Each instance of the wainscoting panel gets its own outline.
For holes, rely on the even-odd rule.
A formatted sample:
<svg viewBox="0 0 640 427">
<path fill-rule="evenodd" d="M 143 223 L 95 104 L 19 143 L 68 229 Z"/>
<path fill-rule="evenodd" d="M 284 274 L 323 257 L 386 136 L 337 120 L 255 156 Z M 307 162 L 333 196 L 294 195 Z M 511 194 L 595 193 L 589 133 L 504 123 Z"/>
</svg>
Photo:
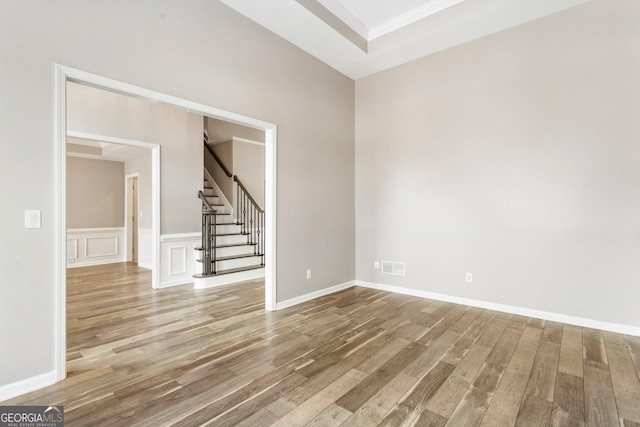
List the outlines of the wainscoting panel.
<svg viewBox="0 0 640 427">
<path fill-rule="evenodd" d="M 170 247 L 169 252 L 170 264 L 169 275 L 173 276 L 186 273 L 187 270 L 186 265 L 187 262 L 186 257 L 186 246 L 179 246 L 177 247 Z"/>
<path fill-rule="evenodd" d="M 160 283 L 159 288 L 192 283 L 194 282 L 193 275 L 200 272 L 200 265 L 197 261 L 199 253 L 193 248 L 201 246 L 201 233 L 185 233 L 183 234 L 169 234 L 161 235 L 160 242 L 160 250 L 161 254 L 160 265 Z"/>
<path fill-rule="evenodd" d="M 117 228 L 101 228 L 67 229 L 67 268 L 122 262 L 125 261 L 124 245 L 125 241 L 125 228 L 115 227 Z"/>
<path fill-rule="evenodd" d="M 148 269 L 152 269 L 152 230 L 145 228 L 138 228 L 138 266 Z"/>
<path fill-rule="evenodd" d="M 117 256 L 119 253 L 119 245 L 120 241 L 119 236 L 115 235 L 116 236 L 100 237 L 87 237 L 85 241 L 86 243 L 86 258 L 100 258 Z"/>
</svg>

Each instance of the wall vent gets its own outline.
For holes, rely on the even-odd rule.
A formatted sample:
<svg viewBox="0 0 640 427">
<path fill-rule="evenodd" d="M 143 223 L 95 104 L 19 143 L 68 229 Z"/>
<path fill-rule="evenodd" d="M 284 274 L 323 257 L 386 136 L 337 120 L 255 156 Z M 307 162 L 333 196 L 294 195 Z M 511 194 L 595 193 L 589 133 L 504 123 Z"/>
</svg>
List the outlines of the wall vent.
<svg viewBox="0 0 640 427">
<path fill-rule="evenodd" d="M 406 267 L 404 262 L 400 262 L 382 261 L 382 273 L 394 275 L 405 276 Z"/>
</svg>

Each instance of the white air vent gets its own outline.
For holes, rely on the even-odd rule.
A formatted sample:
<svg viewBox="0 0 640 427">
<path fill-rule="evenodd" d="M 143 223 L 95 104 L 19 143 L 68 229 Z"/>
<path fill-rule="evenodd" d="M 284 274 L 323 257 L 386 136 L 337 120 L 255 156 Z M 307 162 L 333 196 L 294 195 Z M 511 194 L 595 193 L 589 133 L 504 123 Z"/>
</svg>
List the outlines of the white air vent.
<svg viewBox="0 0 640 427">
<path fill-rule="evenodd" d="M 382 272 L 388 274 L 394 275 L 405 276 L 406 267 L 404 262 L 398 262 L 382 261 Z"/>
</svg>

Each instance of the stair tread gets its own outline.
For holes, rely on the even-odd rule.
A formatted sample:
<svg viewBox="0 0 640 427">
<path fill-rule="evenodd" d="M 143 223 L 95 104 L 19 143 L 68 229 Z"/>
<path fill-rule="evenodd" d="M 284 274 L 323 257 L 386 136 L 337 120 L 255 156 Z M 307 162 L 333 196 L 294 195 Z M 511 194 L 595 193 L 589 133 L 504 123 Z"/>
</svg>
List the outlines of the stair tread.
<svg viewBox="0 0 640 427">
<path fill-rule="evenodd" d="M 244 254 L 221 257 L 217 257 L 215 262 L 220 261 L 228 261 L 238 259 L 250 258 L 255 257 L 260 257 L 264 255 L 265 254 L 256 254 L 250 253 L 252 254 Z M 203 261 L 202 259 L 198 259 L 195 261 L 202 263 Z"/>
<path fill-rule="evenodd" d="M 235 244 L 230 244 L 220 245 L 216 246 L 216 249 L 226 248 L 244 246 L 254 246 L 258 244 L 256 243 L 239 243 Z M 200 247 L 197 247 L 193 249 L 195 250 L 200 251 L 204 250 Z"/>
<path fill-rule="evenodd" d="M 242 232 L 240 233 L 216 233 L 216 236 L 245 236 L 251 234 L 247 232 Z M 219 225 L 221 224 L 217 224 L 215 225 Z"/>
<path fill-rule="evenodd" d="M 231 269 L 225 270 L 220 270 L 210 276 L 216 276 L 234 273 L 237 272 L 247 271 L 257 269 L 264 268 L 264 266 L 262 265 L 257 265 L 253 266 L 250 266 Z"/>
<path fill-rule="evenodd" d="M 226 261 L 236 259 L 246 258 L 255 257 L 260 257 L 264 255 L 262 254 L 243 254 L 241 255 L 235 255 L 223 257 L 219 257 L 215 260 L 218 261 Z"/>
</svg>

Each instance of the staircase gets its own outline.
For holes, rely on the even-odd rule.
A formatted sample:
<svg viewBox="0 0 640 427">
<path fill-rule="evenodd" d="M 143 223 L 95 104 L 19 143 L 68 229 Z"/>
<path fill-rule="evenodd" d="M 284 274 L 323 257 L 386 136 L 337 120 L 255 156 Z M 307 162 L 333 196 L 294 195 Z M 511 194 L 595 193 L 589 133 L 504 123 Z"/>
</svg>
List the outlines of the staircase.
<svg viewBox="0 0 640 427">
<path fill-rule="evenodd" d="M 205 168 L 205 177 L 203 183 L 203 190 L 198 193 L 198 197 L 202 200 L 202 246 L 196 249 L 200 254 L 198 262 L 202 263 L 202 273 L 194 276 L 194 288 L 199 289 L 213 287 L 264 277 L 264 211 L 260 209 L 246 190 L 237 176 L 232 176 L 236 186 L 236 205 L 235 210 L 221 194 L 219 189 Z"/>
</svg>

